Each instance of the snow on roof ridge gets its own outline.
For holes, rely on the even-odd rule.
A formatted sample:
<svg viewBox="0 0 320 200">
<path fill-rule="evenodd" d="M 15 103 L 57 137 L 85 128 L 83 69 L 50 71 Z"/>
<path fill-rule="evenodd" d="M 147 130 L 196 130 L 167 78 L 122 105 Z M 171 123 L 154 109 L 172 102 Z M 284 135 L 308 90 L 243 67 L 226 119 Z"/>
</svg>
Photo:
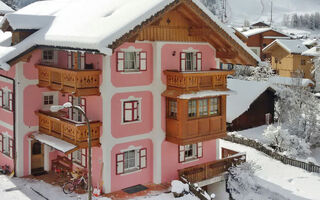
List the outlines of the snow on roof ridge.
<svg viewBox="0 0 320 200">
<path fill-rule="evenodd" d="M 265 91 L 269 88 L 272 88 L 272 86 L 269 82 L 265 81 L 251 81 L 235 79 L 227 79 L 228 87 L 230 89 L 236 92 L 236 94 L 235 95 L 231 95 L 227 97 L 227 114 L 226 119 L 228 123 L 233 123 L 231 122 L 249 109 L 251 104 Z"/>
<path fill-rule="evenodd" d="M 276 43 L 280 46 L 286 50 L 290 53 L 301 54 L 309 49 L 304 45 L 302 40 L 298 39 L 276 39 L 262 50 L 263 51 L 267 50 L 268 49 Z"/>
</svg>

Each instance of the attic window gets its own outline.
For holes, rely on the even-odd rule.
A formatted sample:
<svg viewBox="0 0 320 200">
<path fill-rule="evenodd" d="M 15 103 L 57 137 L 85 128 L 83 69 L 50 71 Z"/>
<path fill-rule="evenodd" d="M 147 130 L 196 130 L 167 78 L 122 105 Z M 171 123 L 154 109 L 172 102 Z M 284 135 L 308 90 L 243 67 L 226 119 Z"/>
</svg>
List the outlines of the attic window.
<svg viewBox="0 0 320 200">
<path fill-rule="evenodd" d="M 43 50 L 42 53 L 42 62 L 47 63 L 54 63 L 54 50 L 52 50 L 46 49 L 48 50 Z"/>
</svg>

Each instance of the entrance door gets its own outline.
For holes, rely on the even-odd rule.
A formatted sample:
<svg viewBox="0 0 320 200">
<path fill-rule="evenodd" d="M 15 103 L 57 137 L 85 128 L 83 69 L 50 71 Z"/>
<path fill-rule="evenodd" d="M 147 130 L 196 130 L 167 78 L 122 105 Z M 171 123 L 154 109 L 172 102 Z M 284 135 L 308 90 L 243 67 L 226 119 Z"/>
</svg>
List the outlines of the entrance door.
<svg viewBox="0 0 320 200">
<path fill-rule="evenodd" d="M 35 140 L 34 139 L 31 143 L 31 173 L 33 174 L 38 173 L 44 171 L 44 145 L 41 143 Z"/>
</svg>

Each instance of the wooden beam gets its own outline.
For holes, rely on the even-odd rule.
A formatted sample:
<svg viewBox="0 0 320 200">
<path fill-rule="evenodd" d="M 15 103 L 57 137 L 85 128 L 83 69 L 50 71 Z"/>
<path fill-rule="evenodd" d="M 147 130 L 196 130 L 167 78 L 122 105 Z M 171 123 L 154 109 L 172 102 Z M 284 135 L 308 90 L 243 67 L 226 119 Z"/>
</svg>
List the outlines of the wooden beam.
<svg viewBox="0 0 320 200">
<path fill-rule="evenodd" d="M 192 36 L 207 36 L 213 32 L 208 28 L 198 28 L 192 27 L 190 28 L 189 29 L 189 35 Z"/>
<path fill-rule="evenodd" d="M 228 50 L 230 51 L 225 51 L 217 50 L 216 55 L 217 58 L 226 59 L 234 59 L 238 56 L 238 52 L 236 51 L 232 51 Z"/>
</svg>

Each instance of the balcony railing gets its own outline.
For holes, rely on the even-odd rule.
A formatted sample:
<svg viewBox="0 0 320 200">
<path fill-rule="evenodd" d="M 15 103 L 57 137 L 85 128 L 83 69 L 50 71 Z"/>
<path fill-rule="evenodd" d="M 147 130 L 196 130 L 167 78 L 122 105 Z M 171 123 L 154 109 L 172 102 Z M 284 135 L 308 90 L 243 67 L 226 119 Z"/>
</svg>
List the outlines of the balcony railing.
<svg viewBox="0 0 320 200">
<path fill-rule="evenodd" d="M 88 142 L 88 131 L 86 123 L 77 122 L 70 120 L 65 117 L 66 113 L 62 112 L 53 113 L 48 111 L 39 111 L 35 113 L 39 116 L 39 131 L 48 135 L 53 136 L 60 139 L 78 146 L 81 148 L 86 148 L 88 145 L 87 140 Z M 90 122 L 92 141 L 92 146 L 101 146 L 99 141 L 100 137 L 100 132 L 101 122 L 95 121 Z"/>
<path fill-rule="evenodd" d="M 173 89 L 185 91 L 189 91 L 210 90 L 227 90 L 227 75 L 233 74 L 234 71 L 219 70 L 205 71 L 186 72 L 174 71 L 172 71 L 168 70 L 164 72 L 167 77 L 167 89 Z"/>
<path fill-rule="evenodd" d="M 234 166 L 246 161 L 246 154 L 242 153 L 238 153 L 236 154 L 222 159 L 190 167 L 179 170 L 178 169 L 179 177 L 183 177 L 187 179 L 189 182 L 194 183 L 199 182 L 213 178 L 220 175 L 225 172 L 227 172 L 230 167 Z"/>
<path fill-rule="evenodd" d="M 93 69 L 85 70 L 78 70 L 53 67 L 39 64 L 35 66 L 38 68 L 38 72 L 39 86 L 42 87 L 47 87 L 51 90 L 58 91 L 65 93 L 71 93 L 75 96 L 81 96 L 100 95 L 99 88 L 100 82 L 100 78 L 101 70 L 91 70 Z"/>
</svg>

